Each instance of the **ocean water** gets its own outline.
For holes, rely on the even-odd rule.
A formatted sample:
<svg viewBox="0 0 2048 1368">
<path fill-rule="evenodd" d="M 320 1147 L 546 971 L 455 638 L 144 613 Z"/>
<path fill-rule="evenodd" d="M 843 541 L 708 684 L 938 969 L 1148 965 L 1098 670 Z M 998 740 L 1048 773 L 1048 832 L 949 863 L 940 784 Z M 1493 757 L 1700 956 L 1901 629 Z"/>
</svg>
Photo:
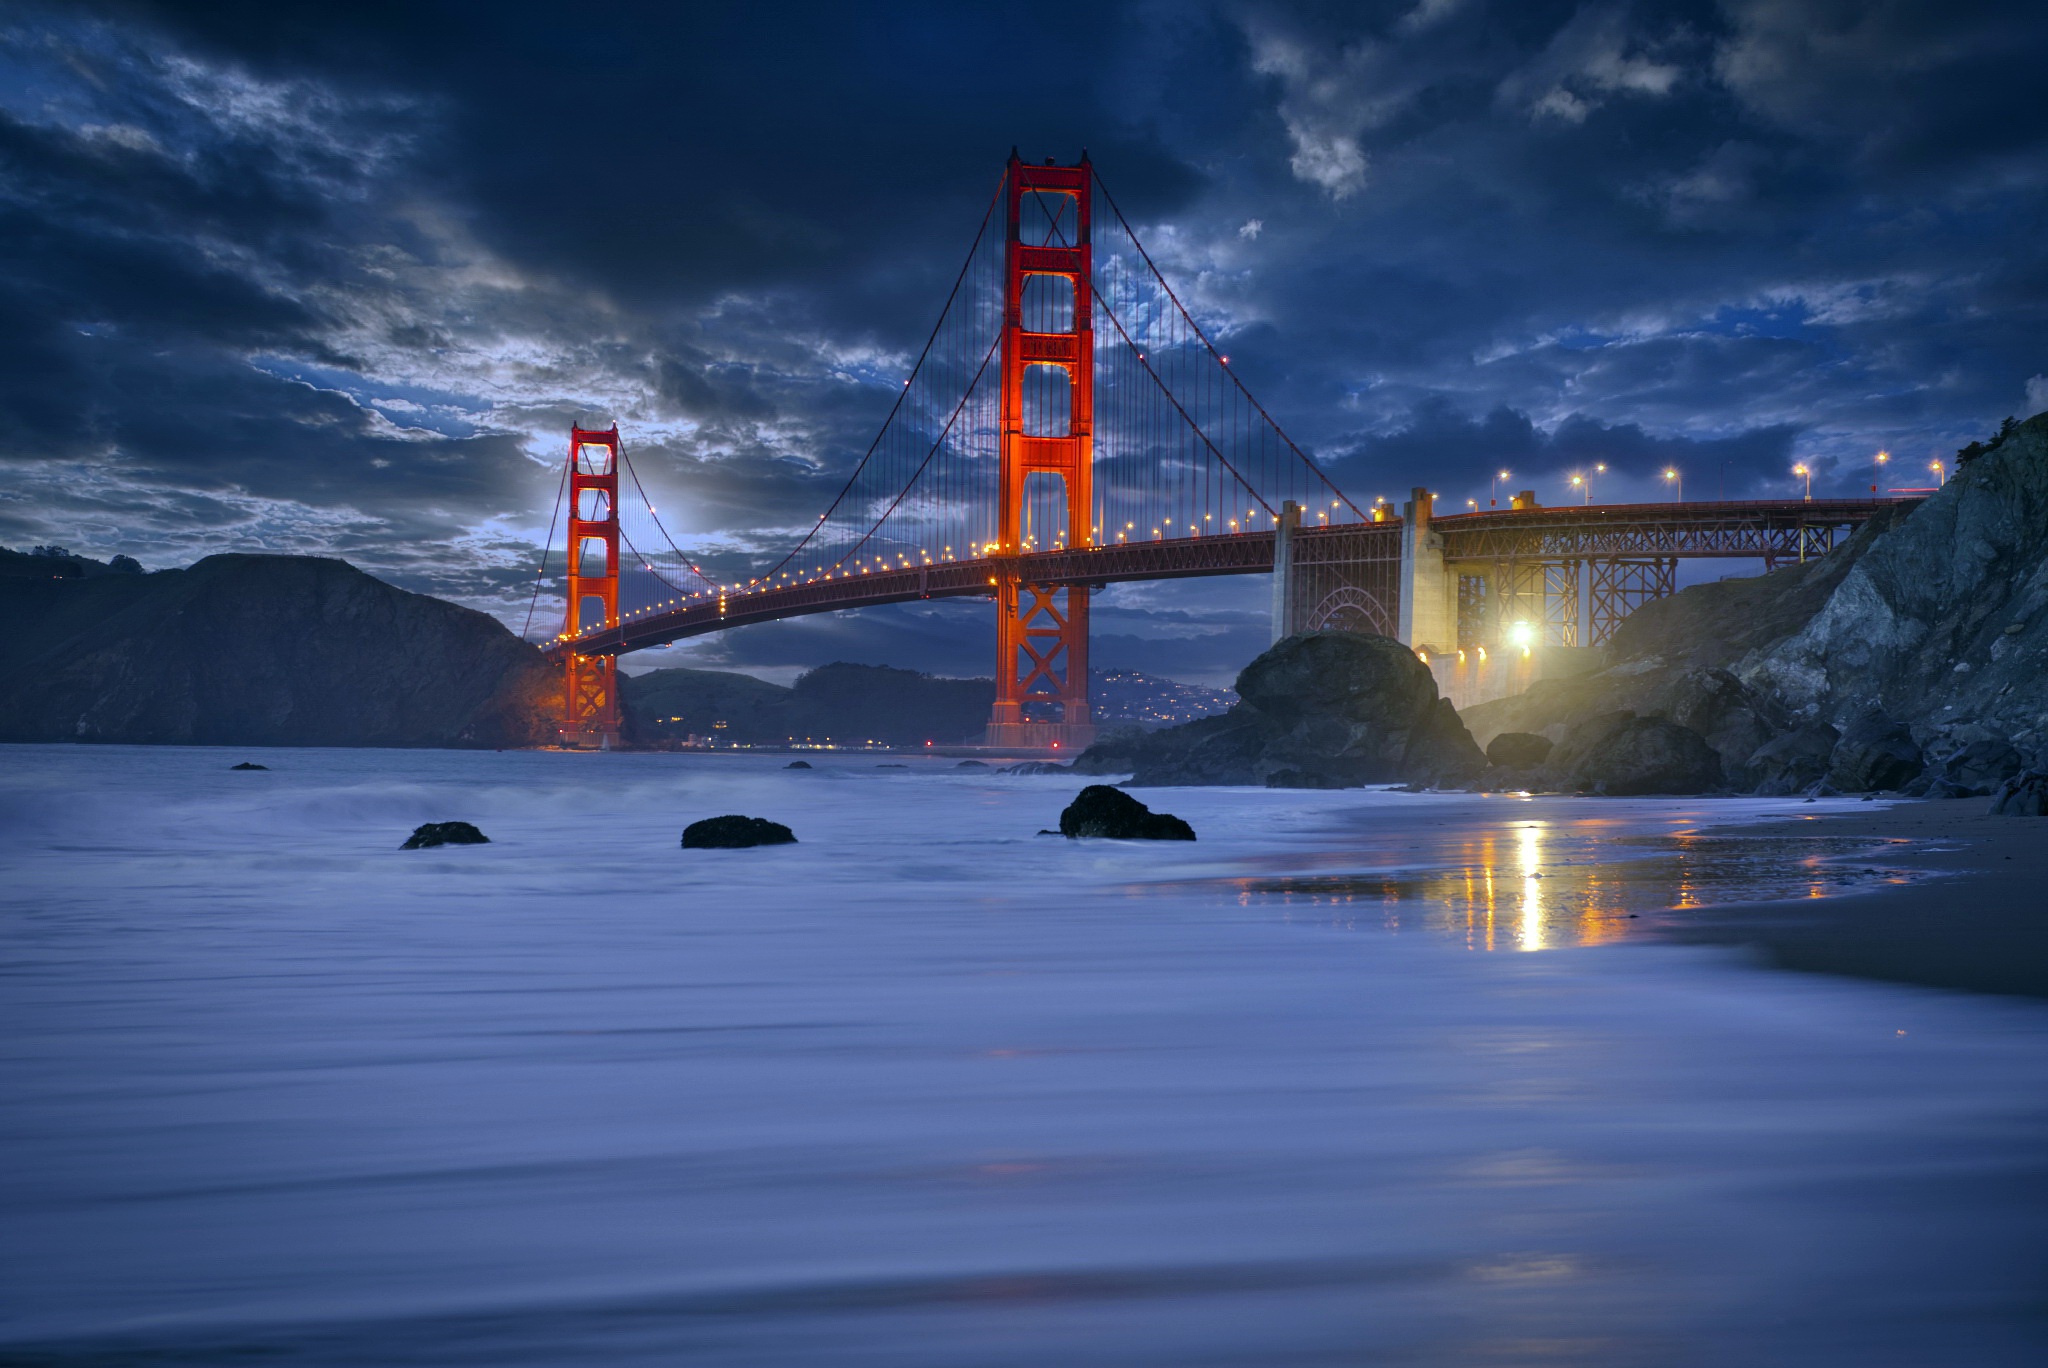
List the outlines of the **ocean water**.
<svg viewBox="0 0 2048 1368">
<path fill-rule="evenodd" d="M 1045 838 L 1078 781 L 835 756 L 789 772 L 782 757 L 0 747 L 0 1363 L 200 1365 L 1412 1365 L 2030 1365 L 2048 1361 L 2048 1010 L 2039 1005 L 1768 971 L 1736 953 L 1654 943 L 1642 926 L 1715 901 L 1840 895 L 1911 876 L 1911 852 L 1696 835 L 1703 825 L 1793 809 L 1766 802 L 1539 800 L 1367 792 L 1141 791 L 1198 828 L 1194 846 Z M 730 853 L 679 850 L 683 824 L 727 811 L 788 822 L 800 845 Z M 473 820 L 492 845 L 401 853 L 415 824 Z"/>
</svg>

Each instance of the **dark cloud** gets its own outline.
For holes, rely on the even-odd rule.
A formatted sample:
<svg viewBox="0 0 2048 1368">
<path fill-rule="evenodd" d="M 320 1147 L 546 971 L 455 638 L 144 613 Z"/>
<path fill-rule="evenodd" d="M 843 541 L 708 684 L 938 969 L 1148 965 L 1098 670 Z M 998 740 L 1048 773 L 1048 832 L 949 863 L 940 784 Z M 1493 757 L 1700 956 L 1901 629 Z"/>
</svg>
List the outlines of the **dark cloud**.
<svg viewBox="0 0 2048 1368">
<path fill-rule="evenodd" d="M 236 545 L 323 551 L 520 619 L 568 423 L 620 423 L 664 520 L 714 572 L 745 577 L 817 517 L 866 450 L 958 267 L 1008 148 L 1069 159 L 1084 145 L 1178 287 L 1270 410 L 1361 501 L 1421 484 L 1473 499 L 1497 467 L 1562 498 L 1570 472 L 1606 462 L 1620 494 L 1651 494 L 1657 469 L 1682 466 L 1694 491 L 1762 492 L 1804 459 L 1829 490 L 1860 486 L 1869 453 L 1944 454 L 2048 388 L 2048 117 L 2038 96 L 2048 17 L 2036 4 L 1891 0 L 1390 0 L 1386 3 L 1112 3 L 1086 12 L 951 5 L 512 5 L 106 0 L 10 10 L 0 47 L 0 539 L 127 551 L 157 565 Z M 983 673 L 986 608 L 948 604 L 753 628 L 690 650 L 762 669 L 853 658 Z M 1219 679 L 1260 641 L 1250 583 L 1118 588 L 1097 611 L 1097 662 Z M 1143 479 L 1128 454 L 1104 481 Z"/>
</svg>

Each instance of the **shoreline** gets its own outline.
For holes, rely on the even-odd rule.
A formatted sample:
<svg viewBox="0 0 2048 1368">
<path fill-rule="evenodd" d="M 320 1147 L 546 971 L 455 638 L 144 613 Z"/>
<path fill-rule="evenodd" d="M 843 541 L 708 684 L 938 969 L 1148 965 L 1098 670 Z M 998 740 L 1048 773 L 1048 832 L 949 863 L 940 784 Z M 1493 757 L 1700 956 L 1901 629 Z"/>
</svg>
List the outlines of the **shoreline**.
<svg viewBox="0 0 2048 1368">
<path fill-rule="evenodd" d="M 1858 890 L 1824 898 L 1726 905 L 1688 913 L 1663 912 L 1651 923 L 1652 934 L 1666 942 L 1748 947 L 1775 968 L 1999 995 L 2048 998 L 2048 820 L 1989 815 L 1987 797 L 1903 801 L 1866 812 L 1829 813 L 1709 827 L 1702 831 L 1734 838 L 1827 836 L 1869 839 L 1873 852 L 1896 840 L 1913 843 L 1891 853 L 1895 862 L 1936 876 L 1913 884 Z"/>
</svg>

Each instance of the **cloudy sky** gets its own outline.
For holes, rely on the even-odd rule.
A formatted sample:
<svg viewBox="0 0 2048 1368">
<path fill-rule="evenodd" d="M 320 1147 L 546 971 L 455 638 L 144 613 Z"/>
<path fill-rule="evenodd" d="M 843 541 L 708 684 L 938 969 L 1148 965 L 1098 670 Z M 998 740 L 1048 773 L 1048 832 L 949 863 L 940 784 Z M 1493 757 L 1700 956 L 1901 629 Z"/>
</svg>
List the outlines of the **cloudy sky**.
<svg viewBox="0 0 2048 1368">
<path fill-rule="evenodd" d="M 395 582 L 523 619 L 569 423 L 619 423 L 677 538 L 728 572 L 821 510 L 874 433 L 930 325 L 1009 148 L 1071 161 L 1083 148 L 1272 412 L 1358 498 L 1429 484 L 1462 502 L 1503 465 L 1553 499 L 1566 471 L 1604 460 L 1616 473 L 1603 498 L 1649 497 L 1653 470 L 1678 463 L 1695 495 L 1788 492 L 1795 460 L 1817 467 L 1816 493 L 1867 489 L 1875 450 L 1916 465 L 2048 403 L 2048 6 L 1947 0 L 1725 0 L 1687 4 L 1506 0 L 1050 6 L 782 4 L 72 3 L 0 9 L 0 536 L 173 566 L 222 549 L 336 554 Z M 987 674 L 994 640 L 986 604 L 959 603 L 769 624 L 643 658 L 777 671 L 842 658 Z M 1261 580 L 1117 587 L 1097 609 L 1096 664 L 1225 678 L 1262 643 Z"/>
</svg>

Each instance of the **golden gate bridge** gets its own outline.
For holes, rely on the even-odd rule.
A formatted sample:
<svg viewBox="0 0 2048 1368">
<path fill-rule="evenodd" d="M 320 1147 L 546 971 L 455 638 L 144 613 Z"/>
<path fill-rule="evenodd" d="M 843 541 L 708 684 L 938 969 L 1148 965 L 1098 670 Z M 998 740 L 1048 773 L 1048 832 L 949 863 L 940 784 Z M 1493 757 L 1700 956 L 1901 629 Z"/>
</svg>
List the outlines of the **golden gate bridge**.
<svg viewBox="0 0 2048 1368">
<path fill-rule="evenodd" d="M 997 611 L 996 697 L 986 739 L 991 746 L 1077 749 L 1093 738 L 1088 667 L 1089 596 L 1107 583 L 1228 574 L 1272 574 L 1273 637 L 1327 627 L 1383 633 L 1439 657 L 1510 649 L 1534 636 L 1563 647 L 1600 642 L 1639 604 L 1674 591 L 1678 558 L 1807 559 L 1897 500 L 1789 500 L 1538 508 L 1527 494 L 1508 508 L 1437 517 L 1424 487 L 1397 508 L 1381 498 L 1362 506 L 1334 484 L 1260 404 L 1160 271 L 1085 154 L 1076 165 L 1026 164 L 1013 151 L 935 325 L 882 426 L 836 497 L 786 552 L 743 580 L 718 581 L 668 535 L 616 431 L 573 428 L 548 544 L 566 506 L 566 622 L 543 649 L 564 671 L 562 736 L 566 745 L 611 745 L 620 732 L 617 655 L 751 623 L 919 599 L 986 596 Z"/>
</svg>

